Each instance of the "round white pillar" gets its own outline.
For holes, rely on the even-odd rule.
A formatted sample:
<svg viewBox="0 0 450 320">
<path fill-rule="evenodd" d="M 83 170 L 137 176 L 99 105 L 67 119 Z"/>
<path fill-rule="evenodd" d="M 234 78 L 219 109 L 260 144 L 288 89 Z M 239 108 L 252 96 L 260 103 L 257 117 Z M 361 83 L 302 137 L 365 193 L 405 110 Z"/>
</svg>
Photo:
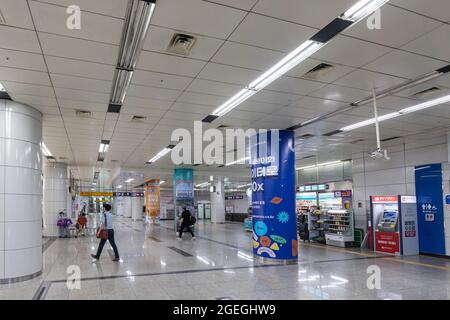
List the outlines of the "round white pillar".
<svg viewBox="0 0 450 320">
<path fill-rule="evenodd" d="M 59 163 L 46 163 L 44 167 L 44 215 L 43 219 L 44 223 L 44 236 L 58 236 L 58 228 L 56 224 L 58 218 L 58 214 L 62 209 L 66 209 L 66 213 L 68 217 L 71 217 L 71 212 L 67 211 L 68 203 L 68 179 L 67 164 Z"/>
<path fill-rule="evenodd" d="M 7 283 L 29 279 L 41 273 L 42 269 L 42 155 L 41 149 L 42 137 L 42 116 L 40 112 L 28 106 L 8 100 L 0 100 L 0 283 Z"/>
<path fill-rule="evenodd" d="M 214 223 L 225 223 L 225 197 L 224 184 L 221 178 L 214 184 L 215 188 L 215 192 L 211 192 L 211 222 Z"/>
<path fill-rule="evenodd" d="M 131 218 L 132 216 L 132 208 L 131 197 L 124 197 L 124 217 Z"/>
</svg>

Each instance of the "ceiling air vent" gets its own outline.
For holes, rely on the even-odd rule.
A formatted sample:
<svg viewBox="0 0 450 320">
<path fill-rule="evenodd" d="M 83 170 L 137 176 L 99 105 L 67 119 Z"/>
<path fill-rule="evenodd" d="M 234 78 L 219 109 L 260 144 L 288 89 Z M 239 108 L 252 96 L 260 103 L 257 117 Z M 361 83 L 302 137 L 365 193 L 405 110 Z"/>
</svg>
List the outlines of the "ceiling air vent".
<svg viewBox="0 0 450 320">
<path fill-rule="evenodd" d="M 226 125 L 221 125 L 216 128 L 218 129 L 222 129 L 227 128 L 230 126 Z"/>
<path fill-rule="evenodd" d="M 326 63 L 320 63 L 320 64 L 313 68 L 303 75 L 303 78 L 311 79 L 316 80 L 320 79 L 323 76 L 329 72 L 334 68 L 334 66 Z"/>
<path fill-rule="evenodd" d="M 76 115 L 77 117 L 88 118 L 92 117 L 92 113 L 91 111 L 81 110 L 76 110 Z"/>
<path fill-rule="evenodd" d="M 435 87 L 432 87 L 422 91 L 420 91 L 416 93 L 411 96 L 412 98 L 416 98 L 420 99 L 425 98 L 430 95 L 436 92 L 442 90 L 438 87 L 434 86 Z"/>
<path fill-rule="evenodd" d="M 354 144 L 365 141 L 364 139 L 359 139 L 349 142 L 349 144 Z"/>
<path fill-rule="evenodd" d="M 167 49 L 168 52 L 177 54 L 182 55 L 189 56 L 194 45 L 196 41 L 196 38 L 192 36 L 184 34 L 177 33 L 175 34 L 174 34 L 171 40 Z"/>
<path fill-rule="evenodd" d="M 148 118 L 144 116 L 140 116 L 134 115 L 131 120 L 131 121 L 136 122 L 143 122 Z"/>
<path fill-rule="evenodd" d="M 309 155 L 311 156 L 306 156 L 300 159 L 303 160 L 312 158 L 316 157 L 313 155 Z"/>
</svg>

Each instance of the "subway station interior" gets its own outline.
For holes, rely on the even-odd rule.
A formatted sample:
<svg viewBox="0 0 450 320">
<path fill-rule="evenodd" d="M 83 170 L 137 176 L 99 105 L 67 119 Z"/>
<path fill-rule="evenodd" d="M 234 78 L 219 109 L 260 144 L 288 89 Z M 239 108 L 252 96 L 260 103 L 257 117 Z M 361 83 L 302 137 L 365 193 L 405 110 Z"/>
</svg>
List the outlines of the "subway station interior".
<svg viewBox="0 0 450 320">
<path fill-rule="evenodd" d="M 13 0 L 0 0 L 0 300 L 450 300 L 450 0 Z"/>
</svg>

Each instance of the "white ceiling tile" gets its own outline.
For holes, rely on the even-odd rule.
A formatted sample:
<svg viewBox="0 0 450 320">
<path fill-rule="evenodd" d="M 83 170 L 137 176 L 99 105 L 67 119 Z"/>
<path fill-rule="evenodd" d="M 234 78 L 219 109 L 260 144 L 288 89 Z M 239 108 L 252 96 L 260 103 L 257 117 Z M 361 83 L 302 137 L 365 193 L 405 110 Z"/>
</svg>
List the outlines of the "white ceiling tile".
<svg viewBox="0 0 450 320">
<path fill-rule="evenodd" d="M 287 93 L 283 93 L 272 91 L 266 90 L 262 90 L 250 98 L 251 101 L 276 104 L 282 105 L 286 105 L 291 103 L 301 98 L 301 96 Z"/>
<path fill-rule="evenodd" d="M 345 102 L 354 102 L 367 97 L 370 93 L 369 91 L 365 91 L 358 89 L 334 85 L 328 85 L 310 94 L 310 96 L 321 98 L 328 100 L 331 100 Z"/>
<path fill-rule="evenodd" d="M 271 0 L 260 0 L 253 10 L 253 11 L 274 17 L 299 23 L 305 25 L 321 29 L 344 12 L 354 4 L 356 0 L 335 0 L 331 1 L 327 0 L 317 0 L 313 1 L 307 0 L 279 0 L 275 1 Z"/>
<path fill-rule="evenodd" d="M 39 36 L 42 46 L 45 55 L 50 55 L 68 58 L 83 60 L 90 62 L 95 62 L 114 65 L 116 64 L 119 50 L 118 46 L 86 40 L 72 38 L 39 32 Z"/>
<path fill-rule="evenodd" d="M 0 25 L 0 31 L 1 47 L 4 49 L 8 49 L 24 51 L 37 53 L 41 53 L 39 43 L 35 31 L 23 29 L 2 25 Z"/>
<path fill-rule="evenodd" d="M 171 74 L 184 76 L 193 77 L 197 75 L 206 63 L 203 61 L 196 60 L 183 57 L 174 56 L 166 54 L 154 53 L 156 52 L 143 51 L 140 56 L 137 68 L 140 69 L 151 71 L 161 72 Z"/>
<path fill-rule="evenodd" d="M 204 93 L 222 96 L 227 96 L 231 97 L 242 89 L 242 86 L 227 84 L 219 82 L 206 80 L 196 79 L 190 85 L 186 90 L 190 92 Z"/>
<path fill-rule="evenodd" d="M 212 106 L 193 104 L 180 102 L 176 102 L 172 107 L 171 110 L 176 111 L 187 112 L 192 113 L 196 113 L 201 115 L 206 114 L 210 114 L 216 107 L 217 106 Z"/>
<path fill-rule="evenodd" d="M 217 106 L 217 107 L 225 102 L 228 98 L 229 97 L 222 96 L 203 94 L 191 92 L 184 92 L 180 97 L 177 102 L 182 102 L 196 104 L 206 105 Z"/>
<path fill-rule="evenodd" d="M 168 110 L 164 109 L 159 109 L 144 107 L 138 107 L 127 105 L 123 105 L 121 111 L 121 115 L 131 116 L 133 115 L 140 116 L 144 116 L 149 117 L 147 118 L 151 120 L 154 119 L 158 119 Z"/>
<path fill-rule="evenodd" d="M 201 34 L 224 39 L 228 37 L 245 15 L 243 11 L 203 1 L 199 0 L 190 0 L 187 6 L 185 0 L 166 0 L 159 1 L 156 7 L 154 15 L 152 19 L 152 24 L 193 33 Z"/>
<path fill-rule="evenodd" d="M 450 3 L 446 0 L 433 0 L 432 2 L 428 1 L 418 0 L 407 0 L 409 1 L 401 0 L 391 0 L 390 3 L 397 6 L 416 12 L 420 14 L 438 19 L 446 22 L 450 22 Z"/>
<path fill-rule="evenodd" d="M 134 85 L 130 85 L 127 94 L 128 97 L 133 97 L 164 100 L 171 101 L 175 101 L 178 96 L 180 95 L 181 91 L 168 89 L 159 88 L 143 86 Z"/>
<path fill-rule="evenodd" d="M 273 18 L 264 16 L 258 14 L 250 13 L 233 33 L 229 40 L 254 46 L 266 48 L 279 51 L 288 52 L 292 51 L 305 41 L 312 37 L 318 30 L 311 28 Z"/>
<path fill-rule="evenodd" d="M 436 21 L 403 9 L 388 5 L 386 5 L 381 8 L 381 29 L 369 29 L 365 20 L 347 30 L 344 33 L 364 40 L 381 44 L 397 48 L 432 30 L 440 25 L 440 23 Z"/>
<path fill-rule="evenodd" d="M 312 58 L 323 60 L 354 67 L 360 67 L 373 61 L 392 50 L 392 49 L 360 40 L 340 35 L 339 35 L 328 44 L 312 56 Z"/>
<path fill-rule="evenodd" d="M 61 108 L 78 109 L 101 112 L 106 112 L 108 107 L 108 104 L 102 103 L 95 103 L 87 101 L 73 100 L 67 99 L 63 99 L 59 98 L 58 101 L 60 105 Z"/>
<path fill-rule="evenodd" d="M 2 81 L 2 83 L 8 93 L 12 93 L 32 95 L 44 97 L 50 97 L 54 98 L 54 92 L 52 87 L 32 84 L 28 84 L 16 82 Z"/>
<path fill-rule="evenodd" d="M 75 5 L 79 6 L 82 11 L 97 13 L 101 14 L 120 18 L 124 18 L 125 16 L 127 5 L 128 2 L 123 0 L 94 0 L 96 1 L 88 0 L 45 0 L 45 2 L 50 3 L 61 6 L 67 7 L 71 5 Z"/>
<path fill-rule="evenodd" d="M 243 68 L 213 63 L 208 63 L 198 76 L 198 78 L 202 79 L 218 81 L 237 84 L 243 85 L 247 85 L 257 78 L 260 74 L 260 72 Z"/>
<path fill-rule="evenodd" d="M 305 97 L 301 99 L 288 106 L 291 107 L 298 107 L 307 109 L 311 109 L 320 111 L 324 113 L 332 111 L 334 111 L 339 108 L 346 105 L 346 103 L 342 102 L 311 97 Z"/>
<path fill-rule="evenodd" d="M 79 90 L 96 92 L 105 93 L 110 93 L 112 86 L 112 81 L 99 80 L 95 79 L 84 78 L 72 76 L 56 74 L 50 74 L 54 86 L 60 88 L 76 89 Z"/>
<path fill-rule="evenodd" d="M 288 77 L 281 77 L 266 88 L 268 90 L 283 92 L 301 95 L 306 95 L 326 85 L 324 83 L 316 82 L 303 79 Z"/>
<path fill-rule="evenodd" d="M 162 100 L 152 99 L 147 99 L 130 96 L 127 96 L 124 103 L 125 106 L 129 106 L 145 108 L 153 109 L 166 110 L 173 104 L 173 101 Z"/>
<path fill-rule="evenodd" d="M 34 29 L 33 24 L 26 0 L 2 0 L 1 5 L 1 11 L 6 23 L 4 24 L 16 27 L 28 29 Z"/>
<path fill-rule="evenodd" d="M 247 11 L 251 9 L 255 4 L 258 0 L 205 0 L 212 3 L 224 4 L 222 5 L 224 5 L 240 9 L 247 10 Z"/>
<path fill-rule="evenodd" d="M 253 101 L 247 100 L 236 108 L 238 110 L 254 112 L 268 113 L 269 114 L 278 110 L 282 107 L 278 104 L 273 104 L 256 101 Z"/>
<path fill-rule="evenodd" d="M 415 78 L 435 70 L 446 65 L 445 63 L 432 59 L 411 53 L 395 50 L 364 67 L 365 69 L 411 79 Z"/>
<path fill-rule="evenodd" d="M 142 70 L 136 70 L 133 75 L 132 84 L 142 85 L 149 86 L 157 87 L 169 89 L 184 90 L 189 84 L 193 79 L 189 77 L 169 75 L 161 73 L 153 72 Z"/>
<path fill-rule="evenodd" d="M 264 70 L 268 69 L 277 62 L 282 59 L 283 55 L 282 53 L 270 50 L 255 47 L 236 43 L 227 41 L 214 57 L 211 61 L 215 62 L 244 68 L 259 70 Z"/>
<path fill-rule="evenodd" d="M 173 36 L 178 33 L 180 33 L 179 31 L 155 26 L 151 26 L 149 33 L 144 44 L 144 50 L 150 51 L 154 51 L 167 54 L 174 54 L 167 51 Z M 217 39 L 194 34 L 189 34 L 196 38 L 195 43 L 189 54 L 189 58 L 204 60 L 209 60 L 214 54 L 218 49 L 224 40 Z"/>
<path fill-rule="evenodd" d="M 335 83 L 339 85 L 352 87 L 364 90 L 370 90 L 374 87 L 379 91 L 384 90 L 399 84 L 407 80 L 400 78 L 391 76 L 379 73 L 359 69 L 337 80 Z"/>
<path fill-rule="evenodd" d="M 48 73 L 44 72 L 34 71 L 21 69 L 2 67 L 0 67 L 0 81 L 10 81 L 28 83 L 34 84 L 45 85 L 50 86 L 51 85 Z"/>
<path fill-rule="evenodd" d="M 119 45 L 121 38 L 123 23 L 123 19 L 109 17 L 84 11 L 81 6 L 81 29 L 70 29 L 66 27 L 67 20 L 69 15 L 66 13 L 67 7 L 54 5 L 33 1 L 29 3 L 33 14 L 34 22 L 38 31 L 62 35 L 70 37 L 83 39 Z"/>
<path fill-rule="evenodd" d="M 56 107 L 58 106 L 57 102 L 55 98 L 48 97 L 34 96 L 32 95 L 16 94 L 13 93 L 10 95 L 13 100 L 19 102 L 32 106 L 35 104 L 40 105 L 44 105 L 52 107 Z"/>
<path fill-rule="evenodd" d="M 27 69 L 39 71 L 47 71 L 43 57 L 41 54 L 32 53 L 10 50 L 4 49 L 0 49 L 0 66 Z"/>
<path fill-rule="evenodd" d="M 448 62 L 450 61 L 450 41 L 444 40 L 445 39 L 450 39 L 450 25 L 445 24 L 439 28 L 409 43 L 401 48 L 401 49 L 438 59 L 444 60 Z"/>
<path fill-rule="evenodd" d="M 108 104 L 110 96 L 109 94 L 95 92 L 91 92 L 79 90 L 62 88 L 55 88 L 56 93 L 58 97 L 62 99 L 77 100 L 98 103 L 103 103 Z"/>
<path fill-rule="evenodd" d="M 115 70 L 115 66 L 83 61 L 62 58 L 58 57 L 46 56 L 46 59 L 49 70 L 50 73 L 59 74 L 63 74 L 72 76 L 76 76 L 88 78 L 112 81 L 114 74 Z"/>
</svg>

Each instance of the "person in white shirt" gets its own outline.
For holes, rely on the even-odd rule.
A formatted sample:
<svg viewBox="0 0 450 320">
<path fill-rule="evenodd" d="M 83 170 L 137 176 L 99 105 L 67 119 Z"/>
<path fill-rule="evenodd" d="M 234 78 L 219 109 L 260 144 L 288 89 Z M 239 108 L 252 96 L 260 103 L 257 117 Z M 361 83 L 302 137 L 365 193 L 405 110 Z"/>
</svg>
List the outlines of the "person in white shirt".
<svg viewBox="0 0 450 320">
<path fill-rule="evenodd" d="M 111 204 L 103 204 L 104 212 L 101 216 L 101 225 L 99 231 L 107 229 L 108 237 L 107 239 L 102 239 L 101 240 L 96 254 L 91 254 L 91 257 L 94 258 L 94 262 L 99 259 L 106 241 L 108 240 L 114 252 L 115 256 L 116 257 L 112 260 L 116 262 L 120 260 L 119 253 L 114 239 L 113 216 L 111 212 Z"/>
</svg>

